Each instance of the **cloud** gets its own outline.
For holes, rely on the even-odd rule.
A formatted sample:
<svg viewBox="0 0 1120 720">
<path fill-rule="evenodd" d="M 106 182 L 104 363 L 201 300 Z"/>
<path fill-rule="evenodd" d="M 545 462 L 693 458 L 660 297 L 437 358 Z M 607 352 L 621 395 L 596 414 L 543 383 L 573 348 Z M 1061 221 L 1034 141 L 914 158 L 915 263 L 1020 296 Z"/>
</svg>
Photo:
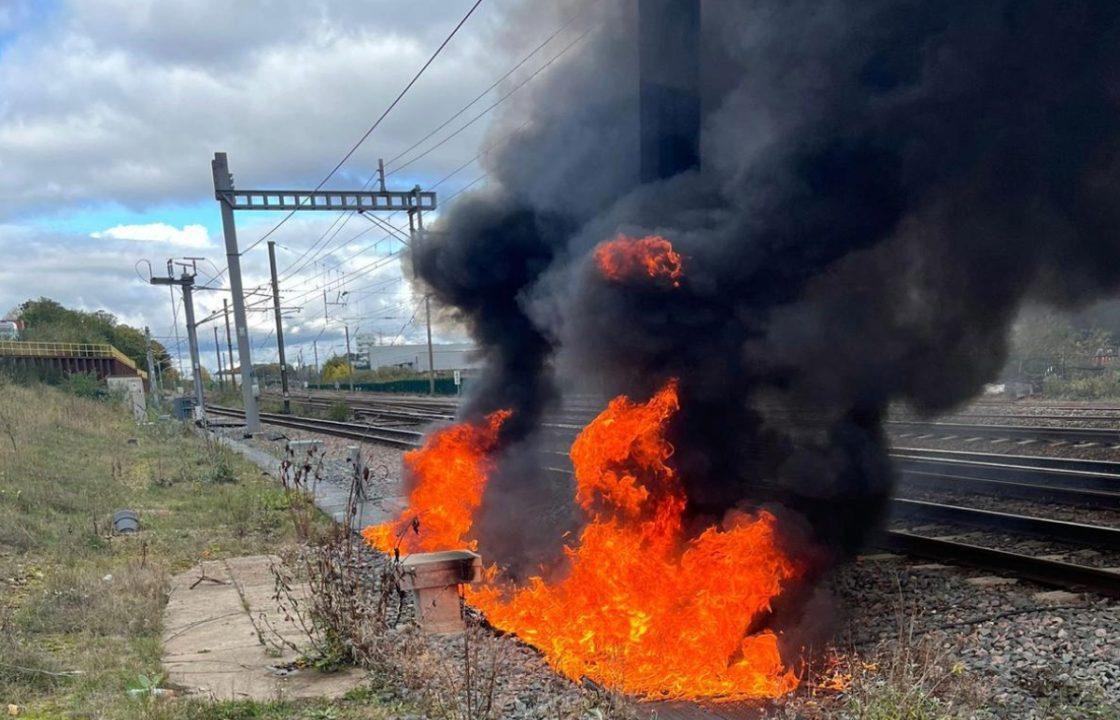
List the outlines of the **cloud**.
<svg viewBox="0 0 1120 720">
<path fill-rule="evenodd" d="M 156 339 L 174 349 L 172 297 L 179 329 L 180 353 L 187 353 L 180 292 L 148 284 L 148 268 L 136 261 L 145 255 L 159 275 L 168 256 L 198 255 L 220 264 L 225 254 L 216 242 L 203 251 L 136 245 L 147 240 L 124 239 L 108 233 L 122 228 L 101 231 L 102 238 L 30 225 L 0 224 L 0 249 L 20 249 L 6 254 L 0 265 L 0 316 L 27 300 L 46 296 L 78 310 L 106 310 L 133 327 L 149 326 Z M 385 256 L 390 247 L 353 257 L 350 247 L 328 257 L 328 266 L 315 265 L 303 276 L 281 281 L 282 306 L 285 310 L 285 335 L 290 359 L 313 363 L 315 342 L 321 362 L 344 347 L 344 326 L 349 326 L 353 342 L 356 335 L 380 336 L 398 343 L 421 342 L 424 338 L 423 313 L 398 260 Z M 247 296 L 249 325 L 254 362 L 275 362 L 276 349 L 270 293 Z M 268 288 L 268 254 L 260 248 L 242 256 L 245 289 Z M 199 291 L 195 293 L 196 316 L 200 319 L 221 311 L 229 292 Z M 203 365 L 216 370 L 212 324 L 206 324 L 199 334 Z M 198 275 L 202 284 L 209 285 L 215 267 L 209 262 L 200 262 Z M 458 335 L 437 324 L 432 328 L 437 342 L 460 339 Z M 290 263 L 303 251 L 278 246 L 280 265 Z M 267 226 L 250 220 L 243 225 L 247 237 L 259 235 Z M 294 234 L 308 238 L 306 220 L 298 217 L 292 220 Z M 321 284 L 330 286 L 329 322 L 324 316 Z M 218 319 L 220 345 L 224 348 L 224 323 Z M 344 276 L 343 272 L 362 269 L 362 275 Z M 159 223 L 135 226 L 147 229 Z"/>
<path fill-rule="evenodd" d="M 135 209 L 168 202 L 193 202 L 214 197 L 209 163 L 214 151 L 227 151 L 239 187 L 312 187 L 371 125 L 471 3 L 462 0 L 416 0 L 402 13 L 400 4 L 383 0 L 360 4 L 338 0 L 227 3 L 215 0 L 74 0 L 62 4 L 47 23 L 30 24 L 9 41 L 0 64 L 0 220 L 13 220 L 71 205 L 113 202 Z M 540 38 L 525 38 L 526 47 L 505 51 L 490 40 L 502 17 L 502 3 L 483 6 L 336 178 L 336 186 L 360 184 L 373 173 L 379 156 L 388 159 L 403 151 L 478 94 Z M 488 122 L 479 122 L 397 178 L 402 185 L 443 176 L 475 154 Z"/>
<path fill-rule="evenodd" d="M 109 238 L 128 241 L 162 243 L 179 247 L 196 248 L 205 248 L 211 245 L 206 227 L 199 224 L 187 225 L 180 229 L 164 223 L 151 223 L 134 225 L 119 225 L 102 231 L 90 233 L 90 237 L 97 239 Z"/>
<path fill-rule="evenodd" d="M 200 226 L 220 227 L 209 162 L 215 151 L 227 151 L 238 188 L 312 188 L 383 111 L 474 0 L 416 0 L 403 6 L 389 0 L 245 0 L 233 4 L 225 0 L 0 0 L 0 254 L 0 313 L 27 299 L 45 296 L 85 310 L 105 309 L 134 326 L 149 325 L 161 341 L 172 336 L 172 292 L 147 284 L 145 260 L 160 270 L 169 256 L 204 255 L 211 262 L 199 264 L 200 283 L 226 288 L 195 294 L 199 318 L 220 309 L 229 279 L 212 277 L 225 265 L 224 247 Z M 275 233 L 286 327 L 292 358 L 302 344 L 308 362 L 316 341 L 322 359 L 344 343 L 344 327 L 404 342 L 423 339 L 422 315 L 396 255 L 402 244 L 359 217 L 335 227 L 336 213 L 299 213 Z M 487 0 L 387 119 L 327 186 L 333 188 L 360 186 L 375 169 L 378 156 L 390 160 L 459 110 L 557 27 L 556 18 L 542 13 L 540 32 L 506 38 L 505 19 L 514 0 Z M 390 186 L 407 188 L 440 179 L 476 156 L 490 116 L 390 179 Z M 260 304 L 269 278 L 265 244 L 246 250 L 279 220 L 275 214 L 245 212 L 237 217 L 247 302 Z M 272 313 L 265 303 L 248 314 L 255 358 L 266 362 L 274 352 Z M 471 165 L 438 188 L 441 201 L 481 175 L 478 165 Z M 350 289 L 345 305 L 331 305 L 329 322 L 323 319 L 322 285 L 335 294 Z M 412 154 L 422 152 L 494 100 L 496 92 Z M 211 329 L 203 330 L 203 362 L 213 367 Z M 532 62 L 509 81 L 514 84 L 537 67 Z M 407 224 L 403 217 L 387 217 L 395 225 Z"/>
</svg>

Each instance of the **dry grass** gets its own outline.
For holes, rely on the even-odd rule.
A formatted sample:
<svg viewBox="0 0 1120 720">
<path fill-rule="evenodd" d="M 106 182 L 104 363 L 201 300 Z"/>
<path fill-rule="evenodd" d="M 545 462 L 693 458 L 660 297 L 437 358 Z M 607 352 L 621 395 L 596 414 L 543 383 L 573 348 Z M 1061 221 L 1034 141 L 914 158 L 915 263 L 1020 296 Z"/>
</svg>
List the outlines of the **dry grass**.
<svg viewBox="0 0 1120 720">
<path fill-rule="evenodd" d="M 292 541 L 283 492 L 254 468 L 234 457 L 219 457 L 206 444 L 177 425 L 139 429 L 122 408 L 42 386 L 21 386 L 0 381 L 0 636 L 0 702 L 20 705 L 26 714 L 47 717 L 156 717 L 155 710 L 138 708 L 125 691 L 141 676 L 159 676 L 161 618 L 169 575 L 187 569 L 203 557 L 226 557 L 270 551 Z M 124 506 L 138 511 L 143 531 L 135 536 L 114 536 L 109 532 L 111 512 Z M 202 706 L 186 703 L 176 706 L 193 717 L 205 717 Z"/>
<path fill-rule="evenodd" d="M 852 663 L 852 682 L 847 691 L 846 716 L 858 720 L 953 720 L 973 717 L 976 707 L 974 694 L 963 680 L 960 668 L 949 661 L 944 652 L 927 640 L 914 644 L 905 641 L 892 644 L 879 653 L 877 662 L 860 661 Z"/>
<path fill-rule="evenodd" d="M 544 661 L 510 635 L 499 636 L 472 617 L 465 632 L 455 637 L 427 636 L 408 620 L 408 602 L 401 589 L 402 570 L 398 559 L 384 557 L 378 569 L 361 572 L 356 568 L 370 556 L 354 546 L 358 541 L 345 524 L 321 526 L 312 521 L 317 513 L 310 498 L 321 476 L 322 456 L 314 449 L 299 457 L 290 456 L 282 466 L 280 480 L 288 495 L 288 509 L 299 541 L 297 550 L 289 554 L 283 567 L 274 569 L 278 598 L 286 611 L 304 631 L 309 663 L 320 668 L 350 663 L 366 668 L 378 693 L 417 709 L 423 717 L 438 720 L 498 720 L 526 694 L 545 705 L 534 709 L 550 720 L 633 718 L 633 706 L 617 697 L 595 692 L 575 692 L 569 682 L 543 669 Z M 368 468 L 351 485 L 343 516 L 353 520 L 358 511 L 359 487 L 370 478 Z M 297 578 L 307 584 L 309 595 L 293 593 Z M 262 627 L 257 631 L 267 643 L 270 628 Z M 544 682 L 552 692 L 542 691 L 529 685 Z M 537 664 L 536 672 L 526 672 L 526 664 Z"/>
<path fill-rule="evenodd" d="M 182 720 L 300 719 L 319 720 L 382 720 L 404 716 L 478 720 L 501 717 L 497 688 L 514 670 L 502 648 L 512 642 L 476 628 L 467 639 L 461 663 L 441 655 L 415 628 L 397 628 L 376 605 L 397 596 L 394 591 L 364 595 L 380 622 L 353 622 L 359 579 L 332 558 L 350 536 L 324 521 L 298 489 L 286 489 L 237 457 L 173 424 L 138 428 L 122 409 L 45 386 L 0 385 L 0 638 L 0 703 L 20 705 L 23 717 Z M 311 580 L 319 596 L 309 601 L 322 649 L 333 643 L 348 650 L 340 660 L 358 660 L 379 674 L 374 687 L 395 683 L 393 692 L 365 688 L 340 701 L 267 703 L 135 700 L 127 690 L 160 679 L 160 628 L 168 577 L 206 559 L 263 553 L 283 553 L 303 559 L 300 580 Z M 108 533 L 111 512 L 123 507 L 137 510 L 143 531 L 128 538 Z M 588 704 L 555 710 L 554 718 L 611 717 Z"/>
</svg>

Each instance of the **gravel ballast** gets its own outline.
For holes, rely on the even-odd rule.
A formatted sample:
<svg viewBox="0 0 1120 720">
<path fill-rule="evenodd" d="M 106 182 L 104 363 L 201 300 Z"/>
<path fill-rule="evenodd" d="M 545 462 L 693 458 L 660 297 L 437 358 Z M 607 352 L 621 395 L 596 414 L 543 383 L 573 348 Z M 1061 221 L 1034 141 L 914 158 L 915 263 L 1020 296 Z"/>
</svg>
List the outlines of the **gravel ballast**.
<svg viewBox="0 0 1120 720">
<path fill-rule="evenodd" d="M 960 717 L 1029 719 L 1120 716 L 1120 602 L 1084 595 L 1044 595 L 1053 589 L 1017 581 L 991 580 L 986 573 L 965 568 L 941 566 L 896 556 L 877 556 L 842 567 L 827 581 L 834 600 L 828 607 L 835 630 L 834 652 L 880 669 L 904 646 L 920 641 L 935 652 L 936 662 L 950 669 L 950 679 L 932 691 L 936 695 L 958 685 L 967 687 L 970 705 L 960 704 Z M 588 718 L 608 700 L 599 693 L 552 673 L 540 653 L 512 637 L 486 632 L 483 642 L 508 665 L 493 696 L 498 718 L 522 719 L 563 717 L 561 711 Z M 770 717 L 858 717 L 853 708 L 859 690 L 854 685 L 847 691 L 800 692 L 780 702 L 770 711 Z M 402 449 L 369 444 L 362 446 L 362 454 L 378 482 L 370 487 L 371 493 L 400 494 Z M 266 425 L 266 433 L 293 439 L 322 439 L 325 447 L 324 482 L 349 483 L 347 448 L 356 442 Z M 422 638 L 425 659 L 457 676 L 465 652 L 460 638 Z M 403 681 L 382 692 L 416 702 L 423 692 Z M 285 441 L 261 438 L 244 442 L 282 458 Z M 1097 555 L 1088 564 L 1111 562 L 1112 557 Z M 377 561 L 373 553 L 367 560 L 372 573 Z M 237 429 L 222 430 L 228 437 L 237 437 Z M 961 449 L 985 449 L 979 442 Z M 1043 542 L 1033 549 L 1040 552 L 1047 548 Z"/>
</svg>

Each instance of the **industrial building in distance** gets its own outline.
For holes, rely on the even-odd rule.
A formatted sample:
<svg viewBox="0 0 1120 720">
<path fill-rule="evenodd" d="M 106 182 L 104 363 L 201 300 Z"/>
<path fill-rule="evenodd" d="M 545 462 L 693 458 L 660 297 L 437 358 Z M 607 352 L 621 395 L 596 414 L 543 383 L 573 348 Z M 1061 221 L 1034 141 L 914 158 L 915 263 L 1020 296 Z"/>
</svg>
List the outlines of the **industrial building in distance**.
<svg viewBox="0 0 1120 720">
<path fill-rule="evenodd" d="M 358 343 L 359 354 L 368 357 L 370 370 L 395 368 L 417 372 L 430 372 L 428 348 L 427 344 L 393 345 L 379 345 L 375 339 L 359 338 Z M 478 354 L 478 348 L 472 343 L 449 343 L 447 344 L 433 344 L 432 349 L 433 364 L 436 371 L 471 370 L 483 366 Z"/>
</svg>

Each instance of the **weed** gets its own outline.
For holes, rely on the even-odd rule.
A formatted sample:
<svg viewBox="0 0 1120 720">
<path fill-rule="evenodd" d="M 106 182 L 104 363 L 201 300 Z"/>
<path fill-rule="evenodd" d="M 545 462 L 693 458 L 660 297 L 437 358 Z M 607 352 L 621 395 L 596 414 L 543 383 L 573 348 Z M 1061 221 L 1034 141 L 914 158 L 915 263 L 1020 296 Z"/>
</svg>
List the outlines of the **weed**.
<svg viewBox="0 0 1120 720">
<path fill-rule="evenodd" d="M 344 422 L 349 420 L 351 415 L 350 407 L 344 402 L 339 401 L 330 405 L 326 413 L 326 419 L 339 422 Z"/>
<path fill-rule="evenodd" d="M 156 696 L 161 689 L 163 681 L 167 678 L 163 672 L 158 674 L 140 674 L 134 681 L 130 683 L 127 689 L 129 696 L 136 699 L 148 700 Z"/>
<path fill-rule="evenodd" d="M 962 665 L 952 661 L 930 637 L 915 633 L 916 616 L 907 609 L 899 586 L 899 604 L 896 616 L 896 636 L 884 645 L 871 661 L 860 658 L 853 652 L 847 660 L 851 683 L 846 689 L 848 715 L 855 720 L 954 720 L 974 717 L 974 713 L 981 703 L 979 690 L 968 684 Z"/>
<path fill-rule="evenodd" d="M 104 396 L 106 392 L 98 378 L 94 373 L 73 373 L 65 377 L 62 387 L 68 392 L 76 396 L 89 399 L 96 399 Z"/>
<path fill-rule="evenodd" d="M 0 699 L 25 707 L 26 716 L 70 716 L 168 720 L 212 717 L 209 703 L 173 702 L 130 703 L 127 690 L 141 676 L 158 677 L 161 651 L 160 631 L 169 575 L 194 565 L 204 550 L 216 557 L 273 552 L 292 541 L 283 492 L 235 455 L 227 454 L 221 475 L 238 481 L 209 484 L 201 493 L 198 482 L 208 474 L 212 451 L 179 424 L 163 422 L 138 428 L 125 409 L 42 385 L 6 385 L 0 393 L 0 416 L 20 418 L 15 430 L 18 451 L 0 433 L 0 578 L 21 578 L 18 587 L 5 585 L 0 600 Z M 130 537 L 111 537 L 107 518 L 119 507 L 134 507 L 140 514 L 142 532 Z M 229 508 L 248 508 L 249 523 L 236 529 L 227 522 Z"/>
<path fill-rule="evenodd" d="M 274 566 L 275 598 L 285 612 L 285 618 L 295 621 L 310 642 L 304 652 L 308 664 L 324 672 L 347 665 L 362 664 L 368 666 L 384 656 L 382 639 L 400 613 L 403 594 L 400 588 L 399 565 L 394 562 L 386 564 L 374 582 L 364 575 L 350 526 L 358 511 L 360 485 L 357 476 L 351 485 L 345 511 L 346 522 L 323 525 L 317 521 L 321 516 L 313 501 L 315 487 L 321 478 L 323 455 L 313 446 L 300 458 L 291 451 L 281 466 L 280 480 L 286 495 L 286 507 L 301 544 L 284 566 Z M 258 634 L 296 649 L 294 643 L 282 640 L 277 633 L 258 630 Z M 307 585 L 308 593 L 299 592 L 296 574 Z"/>
<path fill-rule="evenodd" d="M 1049 375 L 1044 378 L 1043 387 L 1044 395 L 1049 398 L 1076 400 L 1090 400 L 1120 397 L 1120 375 L 1113 371 L 1106 370 L 1098 374 L 1064 379 L 1058 377 L 1054 375 Z"/>
<path fill-rule="evenodd" d="M 205 465 L 206 469 L 202 478 L 205 482 L 216 483 L 229 483 L 237 480 L 234 468 L 236 461 L 234 454 L 230 449 L 213 440 L 207 439 L 207 456 Z"/>
</svg>

